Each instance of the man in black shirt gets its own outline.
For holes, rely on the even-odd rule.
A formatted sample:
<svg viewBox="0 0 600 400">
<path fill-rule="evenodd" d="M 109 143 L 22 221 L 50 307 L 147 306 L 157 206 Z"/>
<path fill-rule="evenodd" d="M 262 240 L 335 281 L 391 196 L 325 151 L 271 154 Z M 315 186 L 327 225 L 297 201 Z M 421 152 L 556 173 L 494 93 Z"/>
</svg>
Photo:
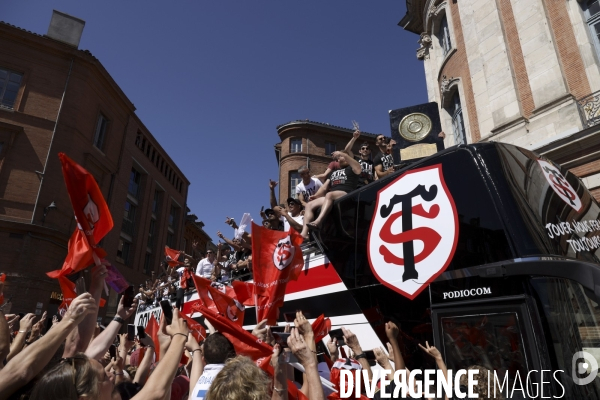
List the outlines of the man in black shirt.
<svg viewBox="0 0 600 400">
<path fill-rule="evenodd" d="M 394 172 L 394 162 L 392 154 L 387 154 L 388 150 L 388 145 L 391 139 L 380 134 L 376 139 L 376 143 L 380 151 L 373 160 L 373 165 L 378 179 L 382 179 L 382 178 L 391 174 Z"/>
<path fill-rule="evenodd" d="M 358 187 L 361 187 L 373 181 L 374 180 L 373 167 L 373 163 L 371 160 L 371 150 L 368 143 L 364 142 L 361 146 L 359 150 L 359 157 L 353 155 L 352 149 L 353 145 L 360 135 L 360 131 L 356 130 L 353 134 L 353 138 L 349 141 L 344 150 L 352 157 L 361 164 L 361 176 L 360 181 Z"/>
<path fill-rule="evenodd" d="M 312 201 L 306 204 L 303 229 L 301 233 L 304 238 L 308 240 L 308 229 L 320 229 L 320 225 L 331 209 L 334 201 L 356 188 L 359 182 L 362 169 L 360 164 L 346 153 L 342 151 L 338 151 L 331 154 L 339 162 L 341 169 L 332 172 L 321 188 L 316 193 L 308 198 Z M 315 211 L 320 208 L 320 213 L 318 218 L 314 219 Z"/>
</svg>

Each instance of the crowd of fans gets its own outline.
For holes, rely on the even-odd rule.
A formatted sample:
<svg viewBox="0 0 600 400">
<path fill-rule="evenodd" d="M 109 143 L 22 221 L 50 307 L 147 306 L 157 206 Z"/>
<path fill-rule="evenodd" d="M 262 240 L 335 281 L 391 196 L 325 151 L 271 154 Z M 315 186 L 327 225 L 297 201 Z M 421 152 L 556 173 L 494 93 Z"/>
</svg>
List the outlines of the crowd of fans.
<svg viewBox="0 0 600 400">
<path fill-rule="evenodd" d="M 186 293 L 194 289 L 192 273 L 211 280 L 217 285 L 252 279 L 252 237 L 246 230 L 251 221 L 246 214 L 239 225 L 230 217 L 225 222 L 235 231 L 231 240 L 218 231 L 219 242 L 216 252 L 210 249 L 199 258 L 180 252 L 178 265 L 161 264 L 161 274 L 140 284 L 132 306 L 126 308 L 121 297 L 114 319 L 104 328 L 96 323 L 106 265 L 93 267 L 90 290 L 76 297 L 62 316 L 53 316 L 51 324 L 46 323 L 46 312 L 36 323 L 34 314 L 22 315 L 0 314 L 0 399 L 144 399 L 205 399 L 209 400 L 226 399 L 288 399 L 289 385 L 293 385 L 310 400 L 339 398 L 341 369 L 363 369 L 373 380 L 372 367 L 360 341 L 349 329 L 342 328 L 344 341 L 351 351 L 344 355 L 335 337 L 317 342 L 311 325 L 302 313 L 298 312 L 292 324 L 285 327 L 283 336 L 273 332 L 265 320 L 258 323 L 252 332 L 261 342 L 273 346 L 267 375 L 253 360 L 236 352 L 234 343 L 205 320 L 208 335 L 200 344 L 191 333 L 180 311 Z M 356 158 L 351 150 L 361 133 L 357 130 L 344 150 L 332 153 L 333 160 L 324 175 L 312 176 L 306 166 L 299 170 L 302 180 L 296 188 L 297 198 L 290 198 L 278 205 L 275 194 L 276 182 L 270 180 L 270 208 L 260 211 L 264 227 L 276 230 L 296 229 L 307 240 L 311 230 L 319 229 L 334 200 L 357 188 L 394 171 L 394 163 L 390 153 L 394 142 L 381 135 L 377 137 L 378 154 L 372 159 L 369 144 L 363 143 Z M 143 335 L 133 338 L 120 332 L 137 310 L 157 305 L 164 298 L 175 302 L 171 324 L 162 317 L 157 336 Z M 377 363 L 384 369 L 391 371 L 391 381 L 395 370 L 407 369 L 398 343 L 399 329 L 392 321 L 385 324 L 388 349 L 374 348 L 373 353 Z M 446 375 L 446 367 L 439 351 L 427 343 L 420 348 L 434 359 L 439 369 Z M 372 398 L 382 398 L 378 390 Z M 386 393 L 394 390 L 393 382 Z M 295 371 L 291 361 L 302 373 Z"/>
</svg>

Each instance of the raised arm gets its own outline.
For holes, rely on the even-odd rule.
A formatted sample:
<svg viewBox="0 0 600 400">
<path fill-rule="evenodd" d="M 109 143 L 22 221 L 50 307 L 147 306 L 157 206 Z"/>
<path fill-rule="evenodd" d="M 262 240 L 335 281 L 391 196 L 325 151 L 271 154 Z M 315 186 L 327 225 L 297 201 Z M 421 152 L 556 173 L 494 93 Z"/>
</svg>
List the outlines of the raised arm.
<svg viewBox="0 0 600 400">
<path fill-rule="evenodd" d="M 139 393 L 131 399 L 135 400 L 163 400 L 170 390 L 171 384 L 177 371 L 177 368 L 186 343 L 188 339 L 189 330 L 184 320 L 180 316 L 179 311 L 176 307 L 173 311 L 173 319 L 172 324 L 166 327 L 167 334 L 171 336 L 171 343 L 168 350 L 160 360 L 155 370 Z"/>
<path fill-rule="evenodd" d="M 270 196 L 270 205 L 272 209 L 278 205 L 275 193 L 275 188 L 277 185 L 279 183 L 272 180 L 269 180 Z"/>
<path fill-rule="evenodd" d="M 393 351 L 393 359 L 395 366 L 396 370 L 407 369 L 401 353 L 398 342 L 397 337 L 399 333 L 399 329 L 394 323 L 390 321 L 385 324 L 385 330 L 390 344 Z"/>
<path fill-rule="evenodd" d="M 0 360 L 4 360 L 10 352 L 10 331 L 9 327 L 8 322 L 5 315 L 0 308 Z M 4 366 L 3 361 L 0 361 L 0 371 Z"/>
<path fill-rule="evenodd" d="M 188 340 L 186 344 L 186 348 L 191 355 L 192 361 L 192 366 L 190 374 L 189 373 L 190 383 L 189 400 L 193 400 L 192 396 L 193 394 L 193 389 L 196 383 L 200 378 L 203 373 L 204 368 L 204 364 L 203 355 L 202 349 L 192 334 L 189 334 Z"/>
<path fill-rule="evenodd" d="M 234 248 L 235 251 L 239 251 L 243 249 L 243 248 L 231 240 L 227 238 L 219 231 L 218 230 L 217 235 L 218 237 L 224 241 L 233 248 Z"/>
<path fill-rule="evenodd" d="M 434 346 L 430 346 L 426 340 L 426 347 L 422 346 L 419 342 L 419 347 L 428 354 L 435 359 L 437 367 L 441 370 L 447 382 L 448 379 L 448 372 L 447 367 L 443 359 L 441 354 L 438 349 Z M 445 396 L 445 399 L 448 400 L 448 396 Z"/>
<path fill-rule="evenodd" d="M 98 311 L 98 307 L 92 296 L 88 293 L 84 293 L 73 300 L 67 312 L 61 321 L 50 330 L 40 339 L 26 348 L 6 365 L 6 368 L 0 370 L 0 400 L 6 399 L 19 388 L 23 386 L 40 373 L 54 355 L 60 346 L 74 328 L 83 321 L 86 316 L 91 314 L 96 315 Z"/>
<path fill-rule="evenodd" d="M 299 223 L 291 217 L 291 216 L 286 210 L 279 206 L 277 206 L 272 210 L 274 210 L 277 216 L 280 217 L 282 216 L 288 221 L 289 225 L 299 232 L 302 230 L 302 224 Z"/>
<path fill-rule="evenodd" d="M 369 380 L 373 380 L 373 376 L 371 368 L 365 354 L 364 353 L 356 335 L 348 329 L 342 327 L 342 330 L 345 341 L 355 355 L 355 357 L 360 364 L 364 370 L 368 371 Z"/>
<path fill-rule="evenodd" d="M 19 322 L 19 330 L 10 347 L 10 351 L 7 357 L 7 361 L 10 361 L 12 359 L 23 350 L 27 336 L 32 327 L 35 314 L 29 313 L 22 318 Z"/>
<path fill-rule="evenodd" d="M 146 346 L 146 350 L 137 370 L 134 378 L 133 383 L 138 383 L 143 386 L 149 374 L 150 368 L 154 358 L 155 352 L 155 344 L 149 335 L 145 335 L 147 336 L 139 341 L 145 346 Z"/>
<path fill-rule="evenodd" d="M 71 333 L 67 339 L 64 352 L 62 357 L 71 357 L 80 352 L 85 352 L 91 340 L 95 330 L 97 321 L 98 307 L 95 307 L 96 312 L 87 314 L 81 323 Z M 92 280 L 89 292 L 93 298 L 97 305 L 99 305 L 107 269 L 105 265 L 100 265 L 92 268 Z"/>
<path fill-rule="evenodd" d="M 359 130 L 355 130 L 353 133 L 353 136 L 347 144 L 344 150 L 350 157 L 353 157 L 354 155 L 352 151 L 353 146 L 356 141 L 360 136 L 360 132 Z"/>
<path fill-rule="evenodd" d="M 284 353 L 281 348 L 280 344 L 276 344 L 273 349 L 273 353 L 271 357 L 270 363 L 273 368 L 274 372 L 273 391 L 271 399 L 274 400 L 288 400 L 287 383 L 286 373 L 285 372 L 283 358 Z"/>
<path fill-rule="evenodd" d="M 137 308 L 137 299 L 134 299 L 132 306 L 129 308 L 124 308 L 123 301 L 124 297 L 121 297 L 117 310 L 115 319 L 109 323 L 107 327 L 92 341 L 84 353 L 91 359 L 100 359 L 106 352 L 114 341 L 114 339 L 118 333 L 122 325 L 124 325 L 129 317 L 134 314 Z"/>
<path fill-rule="evenodd" d="M 309 348 L 310 342 L 300 334 L 299 329 L 293 329 L 288 338 L 288 345 L 292 352 L 297 358 L 305 370 L 306 381 L 308 385 L 308 398 L 311 400 L 324 400 L 325 398 L 321 384 L 320 378 L 317 367 L 317 361 L 316 354 Z M 314 339 L 312 342 L 314 346 Z"/>
</svg>

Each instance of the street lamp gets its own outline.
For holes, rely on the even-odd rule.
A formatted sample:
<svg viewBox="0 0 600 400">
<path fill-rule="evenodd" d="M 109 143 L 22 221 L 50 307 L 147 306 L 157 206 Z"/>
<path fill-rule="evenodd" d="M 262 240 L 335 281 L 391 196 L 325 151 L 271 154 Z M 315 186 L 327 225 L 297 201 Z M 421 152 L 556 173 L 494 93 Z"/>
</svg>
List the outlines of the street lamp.
<svg viewBox="0 0 600 400">
<path fill-rule="evenodd" d="M 56 202 L 52 201 L 51 204 L 44 208 L 44 212 L 41 221 L 43 226 L 45 222 L 45 219 L 50 210 L 54 210 L 58 208 L 55 203 Z"/>
</svg>

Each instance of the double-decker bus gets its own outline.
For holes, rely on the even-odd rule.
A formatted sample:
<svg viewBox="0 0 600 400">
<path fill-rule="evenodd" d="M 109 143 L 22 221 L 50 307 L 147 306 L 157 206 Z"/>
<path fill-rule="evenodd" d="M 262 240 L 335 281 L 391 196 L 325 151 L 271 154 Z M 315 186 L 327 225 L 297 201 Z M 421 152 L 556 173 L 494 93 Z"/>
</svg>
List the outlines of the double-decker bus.
<svg viewBox="0 0 600 400">
<path fill-rule="evenodd" d="M 498 143 L 481 143 L 453 147 L 408 164 L 402 164 L 396 173 L 350 193 L 336 201 L 322 228 L 312 234 L 314 241 L 305 251 L 305 269 L 298 280 L 289 284 L 281 315 L 301 309 L 311 319 L 323 313 L 332 320 L 333 328 L 344 325 L 357 334 L 364 350 L 385 344 L 385 321 L 394 321 L 401 329 L 401 347 L 408 369 L 434 368 L 433 360 L 419 348 L 418 343 L 432 342 L 441 352 L 448 368 L 456 370 L 478 365 L 491 370 L 511 387 L 522 386 L 524 398 L 557 397 L 568 399 L 600 399 L 600 381 L 597 377 L 600 352 L 600 207 L 579 179 L 551 161 L 516 146 Z M 256 324 L 254 309 L 247 308 L 244 324 L 249 328 Z M 148 312 L 160 313 L 154 309 L 138 313 L 136 320 L 143 325 Z"/>
</svg>

